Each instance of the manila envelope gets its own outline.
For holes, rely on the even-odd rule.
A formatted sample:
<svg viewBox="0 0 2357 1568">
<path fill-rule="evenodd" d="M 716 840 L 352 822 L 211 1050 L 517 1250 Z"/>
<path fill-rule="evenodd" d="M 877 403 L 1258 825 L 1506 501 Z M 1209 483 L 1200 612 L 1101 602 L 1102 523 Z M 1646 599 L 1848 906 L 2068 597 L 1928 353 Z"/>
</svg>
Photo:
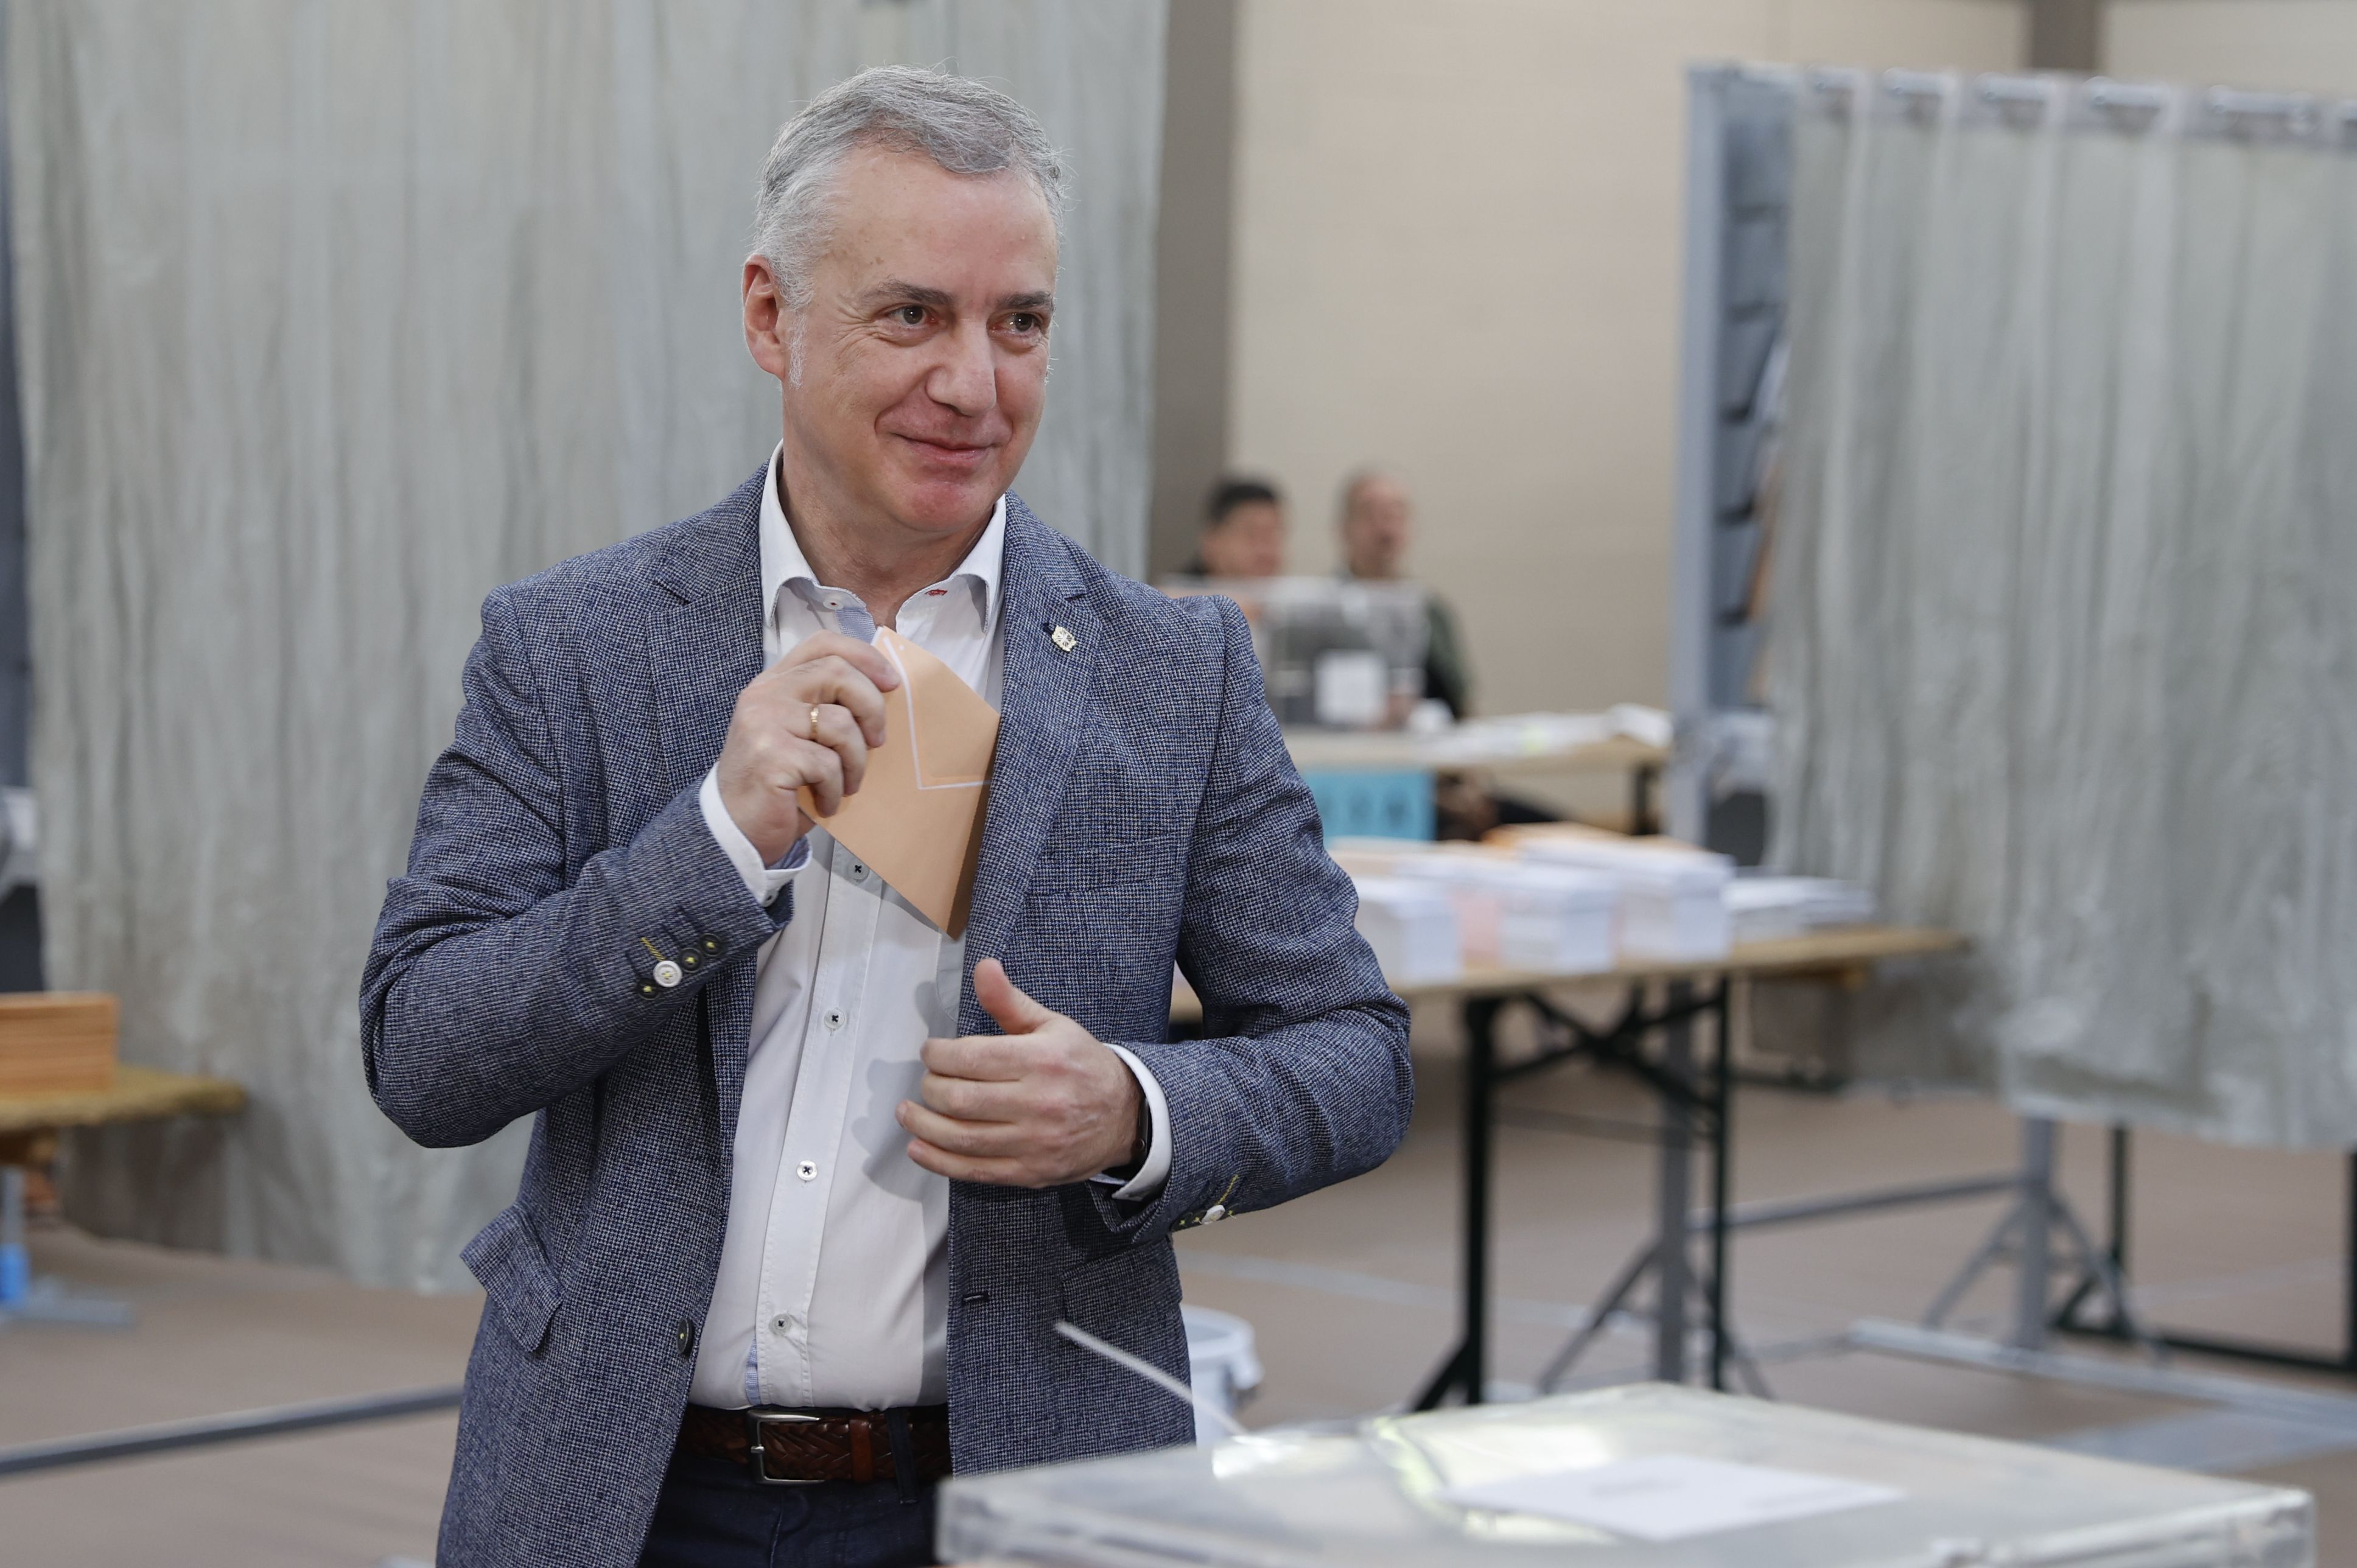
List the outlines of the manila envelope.
<svg viewBox="0 0 2357 1568">
<path fill-rule="evenodd" d="M 802 791 L 802 808 L 946 934 L 961 935 L 967 918 L 987 786 L 999 725 L 999 714 L 942 660 L 890 629 L 877 628 L 873 642 L 901 674 L 902 684 L 885 693 L 886 739 L 870 752 L 863 785 L 833 817 L 819 817 L 808 789 Z"/>
</svg>

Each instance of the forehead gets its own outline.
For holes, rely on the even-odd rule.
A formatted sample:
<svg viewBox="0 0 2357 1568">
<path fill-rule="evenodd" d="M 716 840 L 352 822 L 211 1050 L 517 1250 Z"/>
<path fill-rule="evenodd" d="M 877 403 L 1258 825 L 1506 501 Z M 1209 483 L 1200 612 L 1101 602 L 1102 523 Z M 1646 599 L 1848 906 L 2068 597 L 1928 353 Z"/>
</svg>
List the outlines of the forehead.
<svg viewBox="0 0 2357 1568">
<path fill-rule="evenodd" d="M 923 156 L 887 147 L 864 147 L 851 154 L 836 172 L 830 200 L 830 234 L 819 266 L 842 274 L 853 285 L 887 276 L 953 293 L 995 294 L 1049 288 L 1058 264 L 1054 220 L 1035 180 L 1015 169 L 980 176 L 952 174 Z"/>
</svg>

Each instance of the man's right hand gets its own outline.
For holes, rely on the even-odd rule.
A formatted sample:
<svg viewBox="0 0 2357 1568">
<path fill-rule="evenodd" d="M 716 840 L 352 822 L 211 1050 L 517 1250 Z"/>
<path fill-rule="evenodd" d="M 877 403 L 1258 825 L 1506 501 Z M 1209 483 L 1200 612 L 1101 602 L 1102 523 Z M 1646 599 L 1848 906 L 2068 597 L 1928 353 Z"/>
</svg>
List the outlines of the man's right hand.
<svg viewBox="0 0 2357 1568">
<path fill-rule="evenodd" d="M 781 859 L 812 827 L 797 792 L 807 786 L 822 816 L 833 815 L 863 781 L 868 751 L 885 740 L 884 693 L 901 683 L 898 671 L 875 646 L 840 633 L 822 632 L 803 640 L 742 690 L 716 767 L 716 784 L 729 816 L 768 865 Z"/>
</svg>

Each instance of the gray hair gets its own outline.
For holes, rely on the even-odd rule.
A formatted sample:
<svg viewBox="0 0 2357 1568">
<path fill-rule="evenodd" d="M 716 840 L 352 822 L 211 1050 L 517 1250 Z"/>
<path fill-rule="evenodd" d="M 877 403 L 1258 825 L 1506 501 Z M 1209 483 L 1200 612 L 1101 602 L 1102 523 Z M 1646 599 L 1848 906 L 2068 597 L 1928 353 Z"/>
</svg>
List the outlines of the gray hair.
<svg viewBox="0 0 2357 1568">
<path fill-rule="evenodd" d="M 822 93 L 782 128 L 767 158 L 756 203 L 754 244 L 770 267 L 787 305 L 798 310 L 810 303 L 812 269 L 826 238 L 829 201 L 840 166 L 857 150 L 875 145 L 926 156 L 946 172 L 976 177 L 1015 169 L 1033 179 L 1060 231 L 1068 177 L 1063 161 L 1035 115 L 1009 95 L 969 79 L 915 67 L 888 66 L 866 70 Z"/>
</svg>

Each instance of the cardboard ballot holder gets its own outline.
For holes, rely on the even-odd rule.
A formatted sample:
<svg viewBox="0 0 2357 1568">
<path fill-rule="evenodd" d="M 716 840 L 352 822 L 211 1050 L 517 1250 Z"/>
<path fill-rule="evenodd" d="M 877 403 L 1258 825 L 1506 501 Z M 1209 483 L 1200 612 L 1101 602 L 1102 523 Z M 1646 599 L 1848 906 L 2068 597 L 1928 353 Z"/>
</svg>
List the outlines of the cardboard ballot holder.
<svg viewBox="0 0 2357 1568">
<path fill-rule="evenodd" d="M 877 629 L 874 643 L 903 677 L 900 686 L 884 693 L 886 738 L 871 751 L 862 786 L 832 818 L 818 813 L 809 789 L 802 791 L 802 808 L 922 914 L 951 937 L 963 934 L 999 723 L 999 714 L 942 660 L 889 629 Z"/>
<path fill-rule="evenodd" d="M 1185 1448 L 948 1480 L 942 1491 L 936 1549 L 944 1562 L 1225 1568 L 1417 1568 L 1464 1563 L 1608 1568 L 2296 1568 L 2314 1563 L 2313 1506 L 2306 1493 L 1652 1383 L 1562 1398 L 1369 1419 L 1355 1426 L 1254 1433 L 1208 1448 Z"/>
</svg>

